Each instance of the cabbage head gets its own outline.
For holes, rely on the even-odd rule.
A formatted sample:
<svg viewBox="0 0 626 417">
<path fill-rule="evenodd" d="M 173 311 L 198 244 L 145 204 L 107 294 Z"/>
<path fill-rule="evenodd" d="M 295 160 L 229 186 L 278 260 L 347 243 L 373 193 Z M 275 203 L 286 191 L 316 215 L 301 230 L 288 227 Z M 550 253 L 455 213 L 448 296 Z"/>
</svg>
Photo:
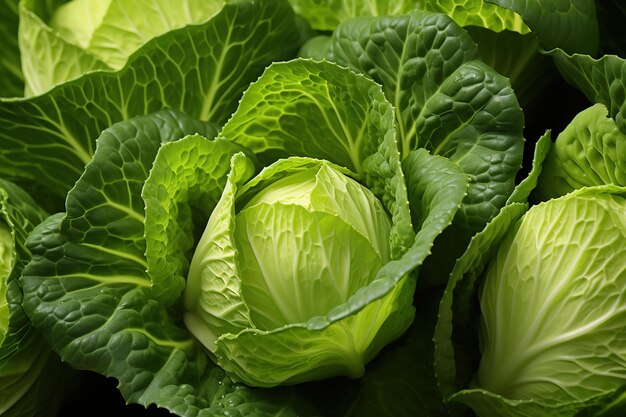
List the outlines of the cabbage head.
<svg viewBox="0 0 626 417">
<path fill-rule="evenodd" d="M 505 240 L 488 271 L 481 299 L 482 321 L 481 328 L 484 350 L 476 381 L 477 385 L 510 398 L 541 400 L 550 403 L 585 399 L 608 390 L 620 387 L 626 380 L 626 200 L 623 196 L 604 193 L 582 193 L 559 198 L 531 208 Z"/>
<path fill-rule="evenodd" d="M 449 399 L 467 404 L 480 416 L 568 417 L 580 415 L 602 415 L 624 409 L 623 389 L 626 385 L 626 192 L 623 187 L 605 185 L 582 188 L 564 196 L 535 205 L 522 215 L 524 207 L 507 209 L 477 238 L 457 265 L 464 277 L 456 283 L 452 340 L 456 362 L 456 386 L 469 387 L 454 393 L 449 384 L 452 367 L 439 366 L 439 375 L 449 392 Z M 466 299 L 473 285 L 478 289 L 480 314 L 478 345 L 480 352 L 470 377 L 466 371 L 476 356 L 470 340 L 461 340 L 463 329 L 472 326 L 463 320 L 473 320 L 472 303 Z M 483 260 L 487 264 L 482 283 L 472 283 L 480 273 L 477 267 Z M 438 337 L 439 357 L 450 352 L 446 342 Z M 439 324 L 441 336 L 446 330 L 445 319 Z M 446 307 L 440 310 L 441 317 L 449 316 Z"/>
<path fill-rule="evenodd" d="M 391 260 L 390 239 L 391 220 L 381 203 L 372 192 L 345 174 L 346 170 L 332 164 L 306 158 L 279 160 L 239 190 L 231 179 L 211 216 L 191 262 L 184 298 L 187 311 L 185 322 L 193 334 L 214 354 L 219 364 L 250 385 L 269 386 L 281 383 L 294 383 L 338 375 L 361 377 L 365 366 L 383 346 L 403 333 L 411 322 L 414 310 L 410 298 L 412 284 L 405 276 L 397 287 L 386 296 L 371 303 L 355 315 L 337 322 L 323 330 L 315 329 L 327 314 L 335 315 L 348 308 L 344 306 L 357 291 L 373 282 L 379 269 Z"/>
</svg>

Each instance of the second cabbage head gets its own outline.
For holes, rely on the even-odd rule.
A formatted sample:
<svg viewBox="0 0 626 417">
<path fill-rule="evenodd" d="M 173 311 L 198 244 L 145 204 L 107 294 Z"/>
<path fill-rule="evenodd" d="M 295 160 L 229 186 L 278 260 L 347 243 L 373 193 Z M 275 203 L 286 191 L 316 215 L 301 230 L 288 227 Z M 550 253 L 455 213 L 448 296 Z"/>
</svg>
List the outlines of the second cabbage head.
<svg viewBox="0 0 626 417">
<path fill-rule="evenodd" d="M 580 188 L 566 195 L 535 205 L 527 211 L 524 203 L 509 204 L 485 230 L 475 238 L 462 258 L 458 261 L 440 308 L 440 320 L 436 334 L 439 380 L 450 400 L 468 405 L 478 416 L 555 417 L 621 415 L 624 406 L 623 395 L 626 358 L 624 347 L 624 327 L 626 271 L 625 256 L 626 228 L 624 188 L 612 185 Z M 443 357 L 453 357 L 454 361 L 445 364 Z M 478 328 L 478 338 L 473 331 L 473 327 Z"/>
<path fill-rule="evenodd" d="M 219 364 L 250 385 L 263 386 L 297 382 L 337 375 L 362 376 L 365 365 L 383 346 L 403 333 L 412 321 L 414 309 L 411 302 L 413 281 L 405 277 L 397 287 L 384 297 L 369 304 L 362 310 L 327 327 L 319 328 L 328 316 L 349 308 L 345 305 L 353 295 L 373 282 L 379 269 L 390 260 L 390 237 L 391 221 L 383 206 L 371 191 L 345 175 L 346 170 L 327 162 L 306 158 L 292 158 L 278 161 L 242 187 L 236 186 L 241 175 L 234 159 L 234 167 L 221 199 L 212 214 L 192 260 L 184 298 L 186 309 L 185 322 L 190 330 L 215 356 Z"/>
</svg>

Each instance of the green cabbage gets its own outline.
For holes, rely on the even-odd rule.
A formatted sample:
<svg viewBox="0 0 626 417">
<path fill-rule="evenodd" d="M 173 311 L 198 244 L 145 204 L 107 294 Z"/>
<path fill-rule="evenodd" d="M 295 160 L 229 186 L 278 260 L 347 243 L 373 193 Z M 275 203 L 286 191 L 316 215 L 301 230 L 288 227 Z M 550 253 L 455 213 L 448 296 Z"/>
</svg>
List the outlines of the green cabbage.
<svg viewBox="0 0 626 417">
<path fill-rule="evenodd" d="M 532 207 L 501 244 L 497 256 L 488 269 L 480 302 L 482 314 L 481 330 L 483 354 L 476 378 L 476 386 L 513 399 L 531 399 L 549 404 L 582 400 L 621 387 L 626 379 L 626 202 L 623 195 L 597 192 L 579 192 Z"/>
<path fill-rule="evenodd" d="M 626 243 L 626 191 L 623 187 L 605 185 L 584 188 L 534 206 L 524 214 L 524 204 L 511 203 L 485 230 L 475 237 L 464 255 L 457 263 L 440 308 L 440 318 L 436 335 L 438 376 L 444 393 L 450 400 L 468 405 L 480 416 L 547 417 L 598 416 L 624 409 L 623 393 L 626 383 Z M 476 291 L 479 297 L 480 316 L 477 341 L 474 332 L 475 312 L 473 298 Z"/>
<path fill-rule="evenodd" d="M 383 346 L 403 333 L 414 317 L 410 295 L 414 284 L 405 276 L 393 291 L 355 314 L 319 330 L 315 324 L 334 311 L 346 309 L 350 298 L 374 282 L 380 268 L 391 260 L 390 240 L 391 220 L 382 205 L 371 191 L 345 175 L 346 171 L 328 163 L 302 158 L 278 161 L 238 191 L 233 173 L 209 221 L 192 259 L 184 297 L 187 310 L 185 322 L 190 330 L 216 357 L 219 364 L 250 385 L 265 386 L 299 382 L 338 375 L 363 376 L 365 366 Z M 228 283 L 226 292 L 222 283 Z"/>
</svg>

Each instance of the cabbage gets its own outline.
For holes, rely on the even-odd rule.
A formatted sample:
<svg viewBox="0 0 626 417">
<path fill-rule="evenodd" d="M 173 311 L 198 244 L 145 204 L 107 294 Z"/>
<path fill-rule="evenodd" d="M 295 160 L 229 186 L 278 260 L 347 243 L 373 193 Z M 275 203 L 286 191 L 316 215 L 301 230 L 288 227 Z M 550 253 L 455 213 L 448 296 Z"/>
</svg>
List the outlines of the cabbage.
<svg viewBox="0 0 626 417">
<path fill-rule="evenodd" d="M 339 375 L 358 377 L 363 375 L 365 366 L 383 346 L 403 333 L 412 321 L 414 309 L 410 297 L 414 283 L 406 277 L 401 278 L 395 289 L 381 299 L 372 302 L 359 312 L 321 329 L 316 324 L 335 311 L 347 310 L 350 299 L 375 281 L 378 270 L 391 260 L 390 239 L 391 219 L 372 192 L 344 174 L 344 170 L 325 162 L 298 158 L 278 161 L 238 191 L 232 174 L 220 201 L 213 212 L 192 259 L 184 297 L 186 310 L 185 322 L 190 330 L 216 357 L 219 364 L 250 385 L 269 386 L 285 383 L 293 383 Z"/>
<path fill-rule="evenodd" d="M 482 314 L 481 329 L 483 352 L 475 382 L 477 386 L 512 399 L 531 399 L 547 403 L 558 403 L 583 400 L 619 388 L 626 379 L 626 208 L 624 195 L 596 192 L 579 192 L 535 206 L 528 211 L 505 239 L 487 272 L 480 302 Z"/>
</svg>

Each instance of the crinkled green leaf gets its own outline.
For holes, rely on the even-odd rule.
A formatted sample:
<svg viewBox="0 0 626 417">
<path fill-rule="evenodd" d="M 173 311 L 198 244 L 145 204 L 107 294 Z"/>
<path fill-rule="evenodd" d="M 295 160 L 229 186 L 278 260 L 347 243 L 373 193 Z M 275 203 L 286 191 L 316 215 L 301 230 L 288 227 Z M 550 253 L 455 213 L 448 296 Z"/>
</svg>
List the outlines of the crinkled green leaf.
<svg viewBox="0 0 626 417">
<path fill-rule="evenodd" d="M 423 0 L 424 5 L 420 8 L 430 11 L 447 14 L 461 26 L 474 26 L 486 28 L 494 32 L 511 31 L 522 34 L 528 33 L 529 29 L 518 14 L 508 9 L 500 7 L 487 1 L 479 0 Z"/>
<path fill-rule="evenodd" d="M 225 183 L 220 197 L 211 213 L 203 233 L 193 253 L 190 265 L 183 299 L 186 312 L 184 318 L 186 326 L 203 345 L 212 352 L 215 348 L 215 342 L 222 333 L 235 333 L 252 326 L 250 310 L 243 298 L 241 278 L 241 267 L 236 258 L 239 253 L 235 240 L 235 197 L 239 187 L 253 174 L 249 161 L 243 155 L 237 154 L 232 157 L 228 166 L 231 170 L 224 174 Z M 176 253 L 177 247 L 172 248 Z"/>
<path fill-rule="evenodd" d="M 334 61 L 357 72 L 364 73 L 382 85 L 385 95 L 392 103 L 395 109 L 403 157 L 412 149 L 426 146 L 428 142 L 417 130 L 416 121 L 422 114 L 429 99 L 438 93 L 442 83 L 465 63 L 478 57 L 476 45 L 468 34 L 451 20 L 443 15 L 426 12 L 416 12 L 410 15 L 351 19 L 338 27 L 333 34 L 331 44 L 331 53 Z"/>
<path fill-rule="evenodd" d="M 404 16 L 359 18 L 347 21 L 340 25 L 333 34 L 331 54 L 335 61 L 367 75 L 382 84 L 385 95 L 393 103 L 404 157 L 413 149 L 426 148 L 434 154 L 447 157 L 470 176 L 470 186 L 452 227 L 445 232 L 425 266 L 425 283 L 444 282 L 454 259 L 462 253 L 471 236 L 483 228 L 505 203 L 514 187 L 515 174 L 521 165 L 523 140 L 522 135 L 523 115 L 514 93 L 506 79 L 475 59 L 478 53 L 476 45 L 467 32 L 444 15 L 421 11 Z"/>
<path fill-rule="evenodd" d="M 519 14 L 532 32 L 536 34 L 545 49 L 561 48 L 570 53 L 594 54 L 599 49 L 599 29 L 596 14 L 595 0 L 572 0 L 568 1 L 558 0 L 483 0 L 487 3 L 495 4 Z"/>
<path fill-rule="evenodd" d="M 268 63 L 296 52 L 298 45 L 299 31 L 294 14 L 286 0 L 260 0 L 256 1 L 241 1 L 226 5 L 219 13 L 205 23 L 172 31 L 147 43 L 134 54 L 124 68 L 116 72 L 105 71 L 86 74 L 75 80 L 61 85 L 40 96 L 27 99 L 0 99 L 0 174 L 21 184 L 35 185 L 49 195 L 54 195 L 58 206 L 93 155 L 95 140 L 101 131 L 118 121 L 167 108 L 181 110 L 195 117 L 221 124 L 228 118 L 235 109 L 241 93 Z"/>
<path fill-rule="evenodd" d="M 540 52 L 539 41 L 533 33 L 520 33 L 509 30 L 495 32 L 490 28 L 471 26 L 465 28 L 477 44 L 479 58 L 497 72 L 509 78 L 511 85 L 514 90 L 527 119 L 533 116 L 536 111 L 545 111 L 545 109 L 537 110 L 538 104 L 535 100 L 558 74 L 552 63 L 552 59 Z"/>
<path fill-rule="evenodd" d="M 622 133 L 626 134 L 626 87 L 623 81 L 626 76 L 626 59 L 612 55 L 605 55 L 597 60 L 588 55 L 569 55 L 562 50 L 556 49 L 550 53 L 564 78 L 573 85 L 583 92 L 592 103 L 604 104 L 609 109 L 609 116 L 615 120 L 617 127 Z"/>
<path fill-rule="evenodd" d="M 547 158 L 537 192 L 543 200 L 564 195 L 576 189 L 595 185 L 612 184 L 626 187 L 626 134 L 619 131 L 613 119 L 609 118 L 607 108 L 602 104 L 597 104 L 578 114 L 559 136 Z"/>
<path fill-rule="evenodd" d="M 275 63 L 245 92 L 238 109 L 224 127 L 220 135 L 243 145 L 250 149 L 266 164 L 288 155 L 313 157 L 324 159 L 345 167 L 356 173 L 362 181 L 383 203 L 393 218 L 392 241 L 392 256 L 397 257 L 410 246 L 413 237 L 403 176 L 396 144 L 392 107 L 386 100 L 379 86 L 362 76 L 328 62 L 298 59 L 285 63 Z"/>
<path fill-rule="evenodd" d="M 213 125 L 201 122 L 180 113 L 165 111 L 149 116 L 142 116 L 117 124 L 103 132 L 98 141 L 98 153 L 86 167 L 82 176 L 67 196 L 66 204 L 67 216 L 63 222 L 64 231 L 85 251 L 84 256 L 92 255 L 94 259 L 83 274 L 76 272 L 77 284 L 83 279 L 89 282 L 92 268 L 98 270 L 98 260 L 111 259 L 107 264 L 100 265 L 104 274 L 120 274 L 120 282 L 132 283 L 142 287 L 151 286 L 151 280 L 145 281 L 145 271 L 148 266 L 145 256 L 146 246 L 144 223 L 146 219 L 145 202 L 142 198 L 142 190 L 158 151 L 162 143 L 176 140 L 189 134 L 200 134 L 206 137 L 213 137 L 217 131 Z"/>
<path fill-rule="evenodd" d="M 408 191 L 410 196 L 411 213 L 417 231 L 423 227 L 422 223 L 430 209 L 433 199 L 440 191 L 438 184 L 444 184 L 448 193 L 447 199 L 450 209 L 456 211 L 461 205 L 470 183 L 470 178 L 455 164 L 443 157 L 430 155 L 426 149 L 419 149 L 410 153 L 403 163 L 403 167 L 406 174 Z M 449 264 L 455 259 L 454 253 L 463 251 L 466 242 L 460 238 L 454 228 L 448 227 L 436 238 L 433 250 L 420 271 L 419 286 L 427 287 L 445 282 L 447 278 L 438 266 L 442 264 Z M 440 221 L 450 224 L 453 220 L 446 217 L 448 212 L 442 211 Z"/>
<path fill-rule="evenodd" d="M 523 115 L 508 81 L 480 62 L 472 60 L 477 56 L 476 46 L 467 33 L 446 16 L 425 12 L 416 12 L 407 16 L 353 19 L 339 26 L 333 35 L 332 54 L 336 62 L 368 75 L 381 84 L 386 96 L 394 105 L 404 158 L 410 150 L 423 147 L 438 155 L 446 156 L 472 177 L 470 188 L 460 213 L 459 223 L 470 235 L 481 229 L 497 212 L 513 189 L 515 175 L 521 164 L 523 140 L 522 135 Z"/>
<path fill-rule="evenodd" d="M 204 137 L 196 135 L 171 144 L 162 145 L 151 169 L 142 191 L 142 197 L 145 203 L 145 228 L 147 271 L 152 280 L 155 297 L 169 304 L 180 296 L 184 287 L 192 251 L 195 247 L 197 231 L 194 236 L 194 224 L 204 224 L 216 205 L 225 183 L 231 155 L 243 149 L 239 146 L 225 140 L 209 141 Z M 217 134 L 216 130 L 204 135 L 211 138 Z"/>
<path fill-rule="evenodd" d="M 378 86 L 366 79 L 331 63 L 299 59 L 285 63 L 274 63 L 264 73 L 244 94 L 238 109 L 224 127 L 221 136 L 242 144 L 255 152 L 263 163 L 273 162 L 280 157 L 291 155 L 315 157 L 332 161 L 351 170 L 359 175 L 363 174 L 363 161 L 379 141 L 393 126 L 389 120 L 388 105 Z"/>
<path fill-rule="evenodd" d="M 0 37 L 3 41 L 3 49 L 0 55 L 0 97 L 19 97 L 23 95 L 24 91 L 24 83 L 18 44 L 18 24 L 19 20 L 18 11 L 18 0 L 5 0 L 0 5 Z"/>
</svg>

